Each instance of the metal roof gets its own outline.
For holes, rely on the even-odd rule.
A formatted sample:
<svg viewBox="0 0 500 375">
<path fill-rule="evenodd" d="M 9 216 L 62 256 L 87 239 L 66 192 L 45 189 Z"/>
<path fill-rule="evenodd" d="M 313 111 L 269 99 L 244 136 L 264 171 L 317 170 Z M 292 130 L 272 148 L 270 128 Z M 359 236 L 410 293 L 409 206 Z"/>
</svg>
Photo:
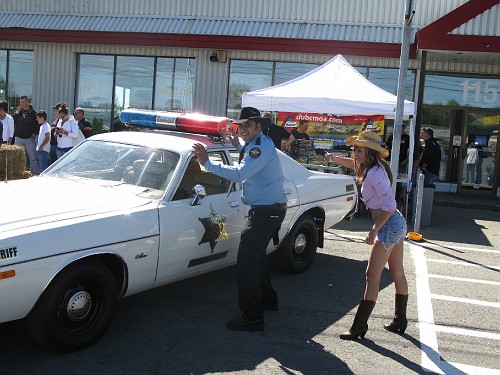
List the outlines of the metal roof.
<svg viewBox="0 0 500 375">
<path fill-rule="evenodd" d="M 390 43 L 401 43 L 402 37 L 402 25 L 374 24 L 333 23 L 316 21 L 308 21 L 220 18 L 194 17 L 142 16 L 79 14 L 53 14 L 0 12 L 0 28 L 18 28 L 44 30 L 141 33 L 205 35 L 297 39 L 314 40 L 327 40 Z M 412 42 L 417 30 L 416 26 L 412 31 Z"/>
</svg>

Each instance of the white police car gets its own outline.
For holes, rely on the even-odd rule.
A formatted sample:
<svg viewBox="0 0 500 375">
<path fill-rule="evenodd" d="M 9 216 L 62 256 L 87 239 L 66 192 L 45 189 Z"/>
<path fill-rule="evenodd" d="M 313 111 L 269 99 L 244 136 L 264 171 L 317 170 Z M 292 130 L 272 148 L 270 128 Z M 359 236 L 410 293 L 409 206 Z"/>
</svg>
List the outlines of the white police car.
<svg viewBox="0 0 500 375">
<path fill-rule="evenodd" d="M 118 299 L 175 281 L 235 264 L 240 234 L 248 208 L 241 201 L 241 184 L 232 184 L 200 167 L 192 152 L 192 145 L 197 142 L 205 143 L 211 161 L 231 165 L 238 156 L 232 145 L 222 143 L 213 136 L 171 131 L 126 131 L 96 135 L 86 140 L 47 169 L 40 177 L 0 183 L 0 323 L 25 318 L 29 329 L 37 340 L 64 351 L 78 350 L 95 343 L 110 324 Z M 279 234 L 279 244 L 269 243 L 271 263 L 288 272 L 297 273 L 308 269 L 318 248 L 323 246 L 323 232 L 353 211 L 357 197 L 353 177 L 309 171 L 279 151 L 286 183 L 284 187 L 288 202 L 288 210 Z M 216 127 L 228 119 L 215 118 Z M 169 129 L 172 125 L 163 118 L 163 124 Z M 186 130 L 201 131 L 198 127 Z"/>
</svg>

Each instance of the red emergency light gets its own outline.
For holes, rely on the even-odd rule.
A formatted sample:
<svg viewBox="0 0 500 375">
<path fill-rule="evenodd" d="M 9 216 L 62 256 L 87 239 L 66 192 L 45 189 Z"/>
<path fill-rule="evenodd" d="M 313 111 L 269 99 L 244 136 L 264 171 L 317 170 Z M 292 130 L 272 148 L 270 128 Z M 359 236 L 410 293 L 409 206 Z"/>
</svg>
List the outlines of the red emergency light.
<svg viewBox="0 0 500 375">
<path fill-rule="evenodd" d="M 121 111 L 120 116 L 120 121 L 125 124 L 156 129 L 170 130 L 184 132 L 218 136 L 231 135 L 230 129 L 237 130 L 236 126 L 232 124 L 230 119 L 226 117 L 219 117 L 195 113 L 187 113 L 185 114 L 172 112 L 136 109 L 131 108 Z"/>
</svg>

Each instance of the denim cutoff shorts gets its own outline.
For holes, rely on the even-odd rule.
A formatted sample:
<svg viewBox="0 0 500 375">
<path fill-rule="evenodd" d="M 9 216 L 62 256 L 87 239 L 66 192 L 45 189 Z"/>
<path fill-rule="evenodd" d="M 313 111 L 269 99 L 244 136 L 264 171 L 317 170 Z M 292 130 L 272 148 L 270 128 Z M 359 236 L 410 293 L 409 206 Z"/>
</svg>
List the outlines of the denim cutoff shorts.
<svg viewBox="0 0 500 375">
<path fill-rule="evenodd" d="M 384 244 L 391 244 L 393 245 L 399 243 L 401 239 L 405 237 L 407 232 L 407 226 L 406 221 L 402 214 L 396 209 L 391 216 L 386 222 L 379 230 L 377 235 L 377 239 Z"/>
</svg>

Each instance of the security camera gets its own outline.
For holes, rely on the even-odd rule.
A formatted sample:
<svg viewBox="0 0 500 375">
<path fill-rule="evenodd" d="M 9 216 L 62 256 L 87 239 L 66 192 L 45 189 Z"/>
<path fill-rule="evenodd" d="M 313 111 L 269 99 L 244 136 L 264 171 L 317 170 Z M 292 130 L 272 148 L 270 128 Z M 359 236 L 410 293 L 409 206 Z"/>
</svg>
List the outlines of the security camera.
<svg viewBox="0 0 500 375">
<path fill-rule="evenodd" d="M 213 62 L 218 62 L 218 59 L 217 54 L 215 51 L 210 57 L 210 61 Z"/>
</svg>

